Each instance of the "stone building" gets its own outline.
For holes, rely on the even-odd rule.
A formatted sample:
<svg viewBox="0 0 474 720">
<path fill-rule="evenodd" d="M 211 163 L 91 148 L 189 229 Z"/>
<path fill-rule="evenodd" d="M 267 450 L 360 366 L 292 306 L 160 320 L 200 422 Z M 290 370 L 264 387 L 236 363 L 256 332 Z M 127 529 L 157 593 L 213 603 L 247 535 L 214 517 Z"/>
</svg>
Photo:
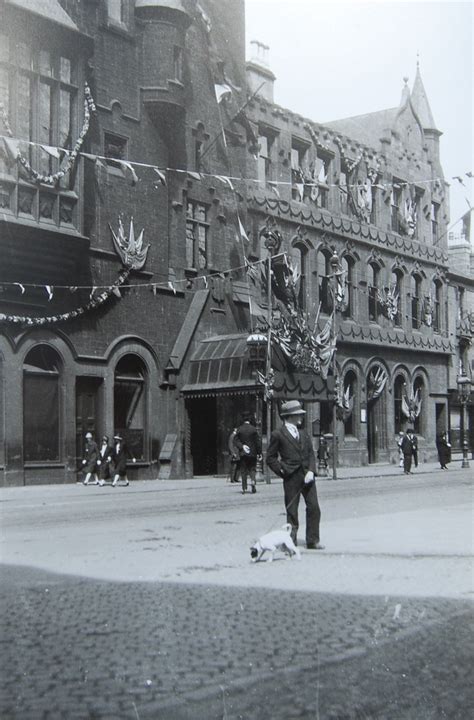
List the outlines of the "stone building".
<svg viewBox="0 0 474 720">
<path fill-rule="evenodd" d="M 314 440 L 336 428 L 339 464 L 395 461 L 395 436 L 411 419 L 420 438 L 421 460 L 434 457 L 436 429 L 449 427 L 449 403 L 460 331 L 452 330 L 447 305 L 458 277 L 449 273 L 447 246 L 448 192 L 439 159 L 439 136 L 418 69 L 412 91 L 405 83 L 400 104 L 392 109 L 321 125 L 273 103 L 273 75 L 261 44 L 245 67 L 244 0 L 0 0 L 0 118 L 2 139 L 0 143 L 0 480 L 4 485 L 75 481 L 86 432 L 124 435 L 138 460 L 130 475 L 140 479 L 226 473 L 228 460 L 227 438 L 244 409 L 255 412 L 263 433 L 277 421 L 279 397 L 298 397 L 305 402 Z M 330 326 L 337 345 L 326 374 L 296 373 L 267 350 L 261 319 L 249 312 L 249 268 L 274 268 L 268 240 L 270 228 L 278 230 L 280 258 L 298 272 L 298 300 L 308 324 L 321 334 Z M 267 403 L 264 383 L 271 362 L 274 366 L 273 401 Z M 335 316 L 331 291 L 343 277 L 343 292 Z M 335 390 L 348 402 L 334 419 Z M 269 318 L 268 292 L 259 298 Z M 463 274 L 463 287 L 473 288 Z"/>
</svg>

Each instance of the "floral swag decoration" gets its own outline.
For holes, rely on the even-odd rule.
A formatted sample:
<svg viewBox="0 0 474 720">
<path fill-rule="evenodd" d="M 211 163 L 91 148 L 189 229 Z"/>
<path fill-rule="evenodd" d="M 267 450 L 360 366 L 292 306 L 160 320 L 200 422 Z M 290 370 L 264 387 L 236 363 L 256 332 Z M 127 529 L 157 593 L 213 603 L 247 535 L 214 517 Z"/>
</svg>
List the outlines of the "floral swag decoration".
<svg viewBox="0 0 474 720">
<path fill-rule="evenodd" d="M 85 137 L 89 129 L 90 119 L 91 113 L 97 111 L 91 94 L 89 86 L 85 83 L 84 91 L 85 95 L 84 104 L 84 120 L 82 129 L 72 151 L 62 148 L 54 148 L 55 153 L 62 153 L 67 156 L 67 160 L 64 166 L 60 168 L 57 172 L 47 175 L 40 173 L 33 168 L 19 147 L 21 140 L 15 139 L 6 113 L 4 104 L 0 101 L 0 114 L 8 135 L 10 139 L 4 138 L 5 145 L 10 156 L 20 163 L 25 170 L 35 182 L 52 185 L 57 184 L 74 166 Z M 47 146 L 41 146 L 48 152 L 54 149 Z"/>
</svg>

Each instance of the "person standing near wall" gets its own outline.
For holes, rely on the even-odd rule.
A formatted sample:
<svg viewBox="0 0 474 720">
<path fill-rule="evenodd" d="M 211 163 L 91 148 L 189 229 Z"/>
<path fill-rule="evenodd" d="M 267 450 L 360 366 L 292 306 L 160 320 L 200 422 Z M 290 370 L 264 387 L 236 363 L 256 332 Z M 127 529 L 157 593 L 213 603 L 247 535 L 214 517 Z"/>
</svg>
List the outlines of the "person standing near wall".
<svg viewBox="0 0 474 720">
<path fill-rule="evenodd" d="M 411 429 L 407 429 L 407 431 L 404 435 L 401 442 L 401 447 L 403 454 L 403 466 L 405 474 L 411 474 L 411 470 L 413 455 L 413 447 L 412 443 L 411 436 L 413 432 Z"/>
<path fill-rule="evenodd" d="M 110 445 L 108 436 L 104 434 L 98 453 L 98 459 L 97 463 L 99 470 L 99 485 L 103 486 L 106 480 L 110 480 L 110 468 L 111 456 L 114 448 Z"/>
<path fill-rule="evenodd" d="M 229 436 L 228 443 L 228 447 L 230 455 L 230 483 L 239 483 L 240 462 L 239 451 L 235 444 L 235 439 L 238 429 L 238 427 L 234 428 Z"/>
<path fill-rule="evenodd" d="M 84 458 L 82 461 L 83 470 L 86 474 L 83 481 L 83 485 L 93 484 L 96 485 L 100 483 L 97 474 L 97 464 L 99 453 L 97 445 L 93 438 L 92 432 L 87 432 L 85 436 L 86 442 L 84 450 Z M 94 482 L 90 483 L 90 479 L 93 475 L 95 479 Z"/>
<path fill-rule="evenodd" d="M 440 464 L 441 469 L 448 470 L 447 464 L 451 461 L 451 445 L 448 440 L 447 432 L 443 432 L 437 436 L 436 442 L 438 453 L 438 457 Z"/>
</svg>

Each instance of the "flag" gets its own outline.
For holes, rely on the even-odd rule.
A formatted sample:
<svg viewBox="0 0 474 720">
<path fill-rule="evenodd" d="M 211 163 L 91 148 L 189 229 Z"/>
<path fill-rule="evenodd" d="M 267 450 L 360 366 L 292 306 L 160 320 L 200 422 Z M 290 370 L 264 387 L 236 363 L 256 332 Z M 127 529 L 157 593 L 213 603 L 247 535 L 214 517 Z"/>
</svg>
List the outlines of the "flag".
<svg viewBox="0 0 474 720">
<path fill-rule="evenodd" d="M 46 145 L 40 145 L 41 149 L 42 149 L 48 154 L 53 157 L 57 159 L 60 159 L 61 155 L 60 156 L 60 151 L 57 147 Z"/>
<path fill-rule="evenodd" d="M 131 182 L 132 186 L 135 186 L 138 182 L 138 177 L 131 163 L 123 160 L 116 160 L 120 165 L 124 171 L 126 170 L 130 173 L 131 177 Z"/>
<path fill-rule="evenodd" d="M 222 182 L 229 185 L 232 190 L 234 190 L 234 187 L 229 177 L 225 176 L 215 175 L 215 178 L 220 180 Z"/>
<path fill-rule="evenodd" d="M 280 199 L 280 193 L 276 185 L 277 184 L 273 182 L 269 182 L 270 189 L 274 192 L 279 199 Z"/>
<path fill-rule="evenodd" d="M 53 294 L 54 290 L 53 286 L 47 285 L 45 285 L 45 289 L 48 295 L 48 301 L 51 301 L 53 297 Z"/>
<path fill-rule="evenodd" d="M 232 94 L 232 91 L 228 84 L 215 84 L 215 92 L 217 101 L 219 104 L 222 100 L 222 99 L 228 95 Z"/>
<path fill-rule="evenodd" d="M 249 238 L 248 237 L 241 221 L 239 215 L 237 215 L 238 222 L 239 228 L 240 237 L 248 242 L 250 242 Z"/>
<path fill-rule="evenodd" d="M 200 173 L 191 171 L 187 171 L 188 176 L 198 181 L 202 181 L 202 177 Z"/>
<path fill-rule="evenodd" d="M 12 160 L 12 161 L 16 161 L 19 155 L 20 155 L 19 142 L 16 138 L 10 138 L 4 137 L 3 139 L 8 154 Z"/>
<path fill-rule="evenodd" d="M 167 185 L 165 176 L 158 168 L 154 167 L 154 171 L 156 172 L 159 177 L 161 184 L 165 186 Z"/>
</svg>

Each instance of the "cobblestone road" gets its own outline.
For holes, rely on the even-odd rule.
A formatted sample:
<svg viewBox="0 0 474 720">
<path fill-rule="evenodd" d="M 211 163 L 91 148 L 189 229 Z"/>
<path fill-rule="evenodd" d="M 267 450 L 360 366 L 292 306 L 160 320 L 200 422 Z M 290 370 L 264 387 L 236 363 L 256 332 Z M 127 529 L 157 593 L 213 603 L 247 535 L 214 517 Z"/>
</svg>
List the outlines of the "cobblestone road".
<svg viewBox="0 0 474 720">
<path fill-rule="evenodd" d="M 282 720 L 298 718 L 342 720 L 356 718 L 406 719 L 471 718 L 474 707 L 468 673 L 472 665 L 472 605 L 468 602 L 440 599 L 331 595 L 301 592 L 162 583 L 115 583 L 50 574 L 27 568 L 3 567 L 1 581 L 1 686 L 0 715 L 5 720 L 75 719 L 242 720 Z"/>
</svg>

